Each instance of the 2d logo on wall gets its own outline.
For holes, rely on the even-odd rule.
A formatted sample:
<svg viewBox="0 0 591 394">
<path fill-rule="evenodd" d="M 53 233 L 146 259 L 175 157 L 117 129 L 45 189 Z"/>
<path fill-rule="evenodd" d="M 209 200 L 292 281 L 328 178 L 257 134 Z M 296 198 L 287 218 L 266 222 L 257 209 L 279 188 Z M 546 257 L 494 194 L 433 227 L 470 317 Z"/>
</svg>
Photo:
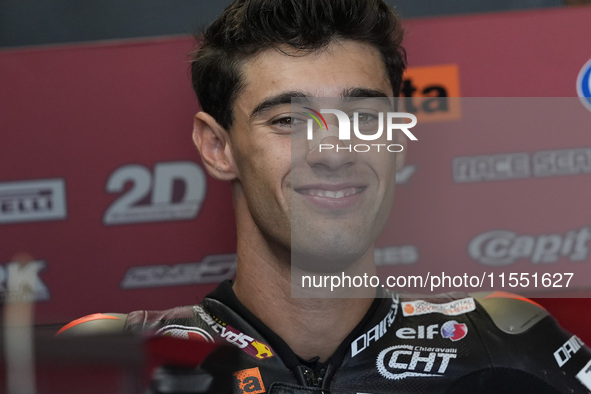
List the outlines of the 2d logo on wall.
<svg viewBox="0 0 591 394">
<path fill-rule="evenodd" d="M 47 179 L 41 180 L 6 182 L 0 183 L 0 224 L 7 223 L 28 222 L 58 220 L 65 219 L 67 215 L 66 208 L 65 180 L 61 179 Z"/>
<path fill-rule="evenodd" d="M 582 68 L 579 73 L 577 79 L 576 85 L 577 93 L 583 105 L 591 112 L 591 59 L 589 59 Z"/>
<path fill-rule="evenodd" d="M 115 170 L 110 176 L 106 185 L 107 192 L 114 193 L 125 192 L 107 208 L 103 218 L 104 225 L 113 225 L 162 221 L 188 220 L 196 217 L 205 196 L 206 188 L 206 178 L 203 169 L 194 162 L 184 161 L 177 162 L 155 163 L 153 172 L 141 165 L 126 165 Z M 132 187 L 124 192 L 126 185 L 131 181 Z"/>
<path fill-rule="evenodd" d="M 0 297 L 2 302 L 17 301 L 33 302 L 40 301 L 47 301 L 51 298 L 48 288 L 42 280 L 39 273 L 46 268 L 46 261 L 37 260 L 31 261 L 23 265 L 19 262 L 10 262 L 0 266 Z"/>
</svg>

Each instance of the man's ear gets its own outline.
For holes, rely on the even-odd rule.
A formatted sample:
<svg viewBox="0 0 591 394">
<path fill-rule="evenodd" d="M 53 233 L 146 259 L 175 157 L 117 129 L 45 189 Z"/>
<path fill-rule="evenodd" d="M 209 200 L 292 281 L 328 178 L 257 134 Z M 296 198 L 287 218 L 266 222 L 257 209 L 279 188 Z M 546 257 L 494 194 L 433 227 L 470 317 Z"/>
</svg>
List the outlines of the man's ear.
<svg viewBox="0 0 591 394">
<path fill-rule="evenodd" d="M 201 156 L 203 163 L 210 175 L 221 180 L 231 180 L 237 177 L 237 170 L 231 148 L 228 132 L 221 126 L 217 122 L 211 115 L 201 111 L 195 115 L 193 131 L 193 140 Z"/>
</svg>

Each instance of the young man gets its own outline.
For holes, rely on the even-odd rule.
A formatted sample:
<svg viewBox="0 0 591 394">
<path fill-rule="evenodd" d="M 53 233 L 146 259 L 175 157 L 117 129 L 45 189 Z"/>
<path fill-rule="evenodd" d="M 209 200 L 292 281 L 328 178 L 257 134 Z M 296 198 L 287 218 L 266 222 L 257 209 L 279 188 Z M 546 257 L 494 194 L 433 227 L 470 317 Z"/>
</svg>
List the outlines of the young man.
<svg viewBox="0 0 591 394">
<path fill-rule="evenodd" d="M 364 98 L 379 103 L 384 98 L 398 96 L 405 62 L 400 21 L 383 0 L 237 0 L 208 28 L 192 63 L 193 83 L 203 110 L 195 116 L 193 139 L 211 176 L 232 183 L 238 238 L 236 279 L 222 284 L 199 305 L 158 312 L 141 311 L 70 324 L 63 333 L 109 329 L 152 330 L 159 334 L 195 337 L 207 341 L 226 341 L 240 348 L 239 356 L 223 361 L 234 373 L 234 392 L 271 393 L 519 392 L 552 393 L 588 393 L 591 353 L 577 338 L 563 331 L 543 308 L 526 299 L 501 297 L 496 293 L 429 300 L 401 298 L 371 289 L 361 297 L 331 298 L 293 298 L 292 274 L 306 272 L 335 272 L 374 273 L 373 244 L 387 219 L 393 200 L 396 169 L 402 165 L 404 152 L 361 155 L 346 149 L 321 151 L 320 144 L 339 145 L 334 119 L 327 116 L 326 133 L 308 140 L 303 139 L 301 112 L 292 109 L 292 98 L 301 99 L 310 112 L 326 97 L 343 106 Z M 394 141 L 403 148 L 407 137 L 399 132 Z M 215 375 L 211 365 L 220 365 L 213 354 L 207 369 Z"/>
</svg>

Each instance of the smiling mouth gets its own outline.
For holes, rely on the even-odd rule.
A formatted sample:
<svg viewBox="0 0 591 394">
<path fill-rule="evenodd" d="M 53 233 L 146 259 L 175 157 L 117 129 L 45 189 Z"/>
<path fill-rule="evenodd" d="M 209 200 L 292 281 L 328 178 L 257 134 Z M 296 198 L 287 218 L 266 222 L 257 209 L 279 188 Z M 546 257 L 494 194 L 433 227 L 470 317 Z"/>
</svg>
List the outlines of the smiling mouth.
<svg viewBox="0 0 591 394">
<path fill-rule="evenodd" d="M 337 199 L 348 197 L 359 193 L 363 191 L 366 187 L 348 187 L 338 190 L 311 189 L 302 189 L 295 191 L 301 194 L 318 197 Z"/>
</svg>

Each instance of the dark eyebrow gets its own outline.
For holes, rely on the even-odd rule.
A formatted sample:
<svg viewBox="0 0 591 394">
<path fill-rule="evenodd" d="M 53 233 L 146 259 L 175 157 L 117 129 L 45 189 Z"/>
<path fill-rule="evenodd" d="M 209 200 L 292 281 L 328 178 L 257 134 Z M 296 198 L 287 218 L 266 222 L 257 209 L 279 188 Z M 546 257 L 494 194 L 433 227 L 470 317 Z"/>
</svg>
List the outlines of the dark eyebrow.
<svg viewBox="0 0 591 394">
<path fill-rule="evenodd" d="M 371 98 L 375 98 L 379 99 L 385 105 L 389 107 L 394 107 L 394 103 L 387 94 L 382 91 L 374 89 L 364 88 L 352 88 L 344 90 L 343 94 L 343 102 L 351 102 L 364 99 Z"/>
<path fill-rule="evenodd" d="M 350 101 L 346 99 L 355 98 L 374 98 L 372 97 L 381 98 L 388 98 L 387 94 L 382 91 L 374 89 L 364 88 L 351 88 L 343 90 L 342 97 L 345 98 L 345 101 Z"/>
<path fill-rule="evenodd" d="M 274 107 L 282 105 L 292 104 L 294 98 L 301 100 L 297 100 L 297 104 L 309 104 L 311 96 L 310 94 L 302 91 L 288 91 L 265 99 L 255 107 L 250 116 L 250 121 L 264 113 Z M 354 101 L 355 98 L 389 98 L 383 91 L 366 88 L 361 88 L 349 88 L 344 90 L 341 95 L 347 102 Z"/>
<path fill-rule="evenodd" d="M 297 98 L 301 99 L 306 98 L 311 96 L 301 91 L 288 91 L 275 96 L 270 97 L 264 100 L 255 107 L 250 116 L 251 121 L 256 117 L 261 115 L 273 107 L 287 104 L 292 105 L 292 98 Z M 305 103 L 310 100 L 298 100 L 298 103 Z"/>
</svg>

